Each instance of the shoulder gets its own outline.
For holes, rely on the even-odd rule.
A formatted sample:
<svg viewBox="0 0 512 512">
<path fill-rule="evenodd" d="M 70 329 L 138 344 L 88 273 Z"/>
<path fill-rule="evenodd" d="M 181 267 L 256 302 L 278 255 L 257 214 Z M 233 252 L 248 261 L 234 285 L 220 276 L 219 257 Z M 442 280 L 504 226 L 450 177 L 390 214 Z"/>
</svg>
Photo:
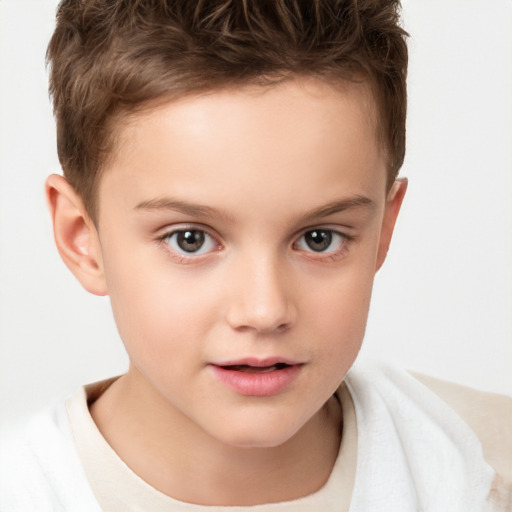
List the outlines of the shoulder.
<svg viewBox="0 0 512 512">
<path fill-rule="evenodd" d="M 401 510 L 488 510 L 492 503 L 492 510 L 508 510 L 509 492 L 511 488 L 499 476 L 494 468 L 485 458 L 481 441 L 457 409 L 452 406 L 432 389 L 406 371 L 389 364 L 365 359 L 357 363 L 347 376 L 346 382 L 354 403 L 357 420 L 358 450 L 358 467 L 356 479 L 356 497 L 365 501 L 369 488 L 365 482 L 374 482 L 377 476 L 383 483 L 381 489 L 382 503 L 388 503 L 387 499 L 405 503 L 404 507 L 394 507 Z"/>
<path fill-rule="evenodd" d="M 74 443 L 72 432 L 67 415 L 65 404 L 61 403 L 37 414 L 24 424 L 2 429 L 0 440 L 1 457 L 0 462 L 0 509 L 4 512 L 20 512 L 28 510 L 48 511 L 81 510 L 99 510 L 95 505 L 92 495 L 88 487 Z"/>
<path fill-rule="evenodd" d="M 440 398 L 460 416 L 476 435 L 481 443 L 484 457 L 487 462 L 505 482 L 512 484 L 512 399 L 508 396 L 485 392 L 417 373 L 412 373 L 413 377 L 428 388 Z"/>
</svg>

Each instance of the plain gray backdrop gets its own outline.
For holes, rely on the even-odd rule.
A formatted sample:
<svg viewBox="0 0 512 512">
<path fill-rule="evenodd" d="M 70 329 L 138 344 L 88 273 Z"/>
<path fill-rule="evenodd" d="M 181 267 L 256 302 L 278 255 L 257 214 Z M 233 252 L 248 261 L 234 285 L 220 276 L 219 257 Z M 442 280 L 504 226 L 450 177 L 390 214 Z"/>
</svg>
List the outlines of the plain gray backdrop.
<svg viewBox="0 0 512 512">
<path fill-rule="evenodd" d="M 512 200 L 512 1 L 502 0 L 404 0 L 404 26 L 410 33 L 408 151 L 402 174 L 410 179 L 409 189 L 386 264 L 377 277 L 363 354 L 394 360 L 405 367 L 486 390 L 512 394 Z M 44 61 L 45 48 L 52 30 L 56 0 L 0 0 L 0 411 L 5 417 L 20 418 L 42 405 L 68 395 L 79 385 L 124 372 L 128 363 L 110 313 L 108 299 L 86 294 L 57 256 L 43 194 L 45 176 L 59 170 Z"/>
</svg>

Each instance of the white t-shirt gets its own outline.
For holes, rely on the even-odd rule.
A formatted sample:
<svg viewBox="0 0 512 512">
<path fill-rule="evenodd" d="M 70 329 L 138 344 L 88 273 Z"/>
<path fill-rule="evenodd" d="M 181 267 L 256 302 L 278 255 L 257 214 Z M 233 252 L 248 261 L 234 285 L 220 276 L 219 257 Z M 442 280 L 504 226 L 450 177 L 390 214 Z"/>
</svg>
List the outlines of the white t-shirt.
<svg viewBox="0 0 512 512">
<path fill-rule="evenodd" d="M 87 408 L 104 391 L 113 379 L 82 388 L 65 403 L 34 418 L 26 429 L 5 440 L 1 455 L 0 508 L 2 512 L 38 511 L 95 512 L 168 512 L 244 512 L 333 511 L 365 512 L 378 511 L 469 512 L 512 510 L 512 496 L 483 457 L 480 441 L 460 416 L 435 394 L 408 373 L 387 366 L 353 368 L 338 391 L 343 414 L 343 434 L 338 456 L 328 481 L 321 489 L 310 495 L 293 501 L 247 507 L 229 507 L 203 506 L 180 502 L 160 492 L 141 479 L 119 458 L 99 432 Z"/>
</svg>

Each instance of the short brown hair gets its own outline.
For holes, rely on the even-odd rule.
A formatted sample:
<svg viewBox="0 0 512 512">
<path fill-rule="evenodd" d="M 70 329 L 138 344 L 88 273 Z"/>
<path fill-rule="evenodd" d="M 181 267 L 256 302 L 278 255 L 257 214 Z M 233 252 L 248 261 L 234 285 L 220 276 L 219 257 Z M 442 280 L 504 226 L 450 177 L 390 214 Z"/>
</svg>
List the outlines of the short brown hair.
<svg viewBox="0 0 512 512">
<path fill-rule="evenodd" d="M 405 151 L 406 86 L 407 60 L 406 32 L 399 25 L 399 2 L 391 0 L 62 0 L 57 12 L 57 25 L 47 50 L 47 61 L 50 67 L 50 92 L 53 98 L 57 127 L 58 154 L 65 176 L 82 198 L 89 214 L 94 220 L 96 212 L 95 201 L 99 172 L 113 151 L 116 131 L 124 115 L 143 109 L 154 102 L 235 85 L 254 84 L 270 84 L 297 75 L 307 75 L 329 80 L 353 80 L 361 77 L 370 83 L 378 107 L 379 125 L 388 161 L 388 186 L 393 182 L 403 162 Z"/>
</svg>

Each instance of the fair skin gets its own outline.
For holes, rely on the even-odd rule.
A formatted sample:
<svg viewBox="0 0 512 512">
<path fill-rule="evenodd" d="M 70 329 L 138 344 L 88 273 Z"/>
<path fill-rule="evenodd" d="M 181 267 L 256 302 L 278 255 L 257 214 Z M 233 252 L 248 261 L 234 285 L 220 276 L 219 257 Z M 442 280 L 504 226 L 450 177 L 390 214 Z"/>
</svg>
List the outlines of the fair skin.
<svg viewBox="0 0 512 512">
<path fill-rule="evenodd" d="M 183 98 L 139 115 L 122 128 L 113 158 L 103 171 L 99 188 L 97 224 L 91 222 L 79 198 L 61 176 L 50 176 L 46 187 L 54 222 L 56 242 L 63 259 L 87 290 L 98 295 L 109 295 L 118 328 L 130 358 L 130 369 L 93 404 L 90 411 L 101 432 L 117 453 L 139 476 L 161 491 L 181 501 L 211 505 L 249 505 L 288 500 L 315 492 L 326 482 L 336 458 L 341 434 L 341 412 L 333 394 L 355 359 L 363 338 L 374 275 L 383 262 L 407 184 L 401 180 L 387 191 L 385 157 L 376 135 L 375 109 L 367 86 L 334 86 L 311 79 L 296 79 L 266 88 L 248 87 Z"/>
</svg>

